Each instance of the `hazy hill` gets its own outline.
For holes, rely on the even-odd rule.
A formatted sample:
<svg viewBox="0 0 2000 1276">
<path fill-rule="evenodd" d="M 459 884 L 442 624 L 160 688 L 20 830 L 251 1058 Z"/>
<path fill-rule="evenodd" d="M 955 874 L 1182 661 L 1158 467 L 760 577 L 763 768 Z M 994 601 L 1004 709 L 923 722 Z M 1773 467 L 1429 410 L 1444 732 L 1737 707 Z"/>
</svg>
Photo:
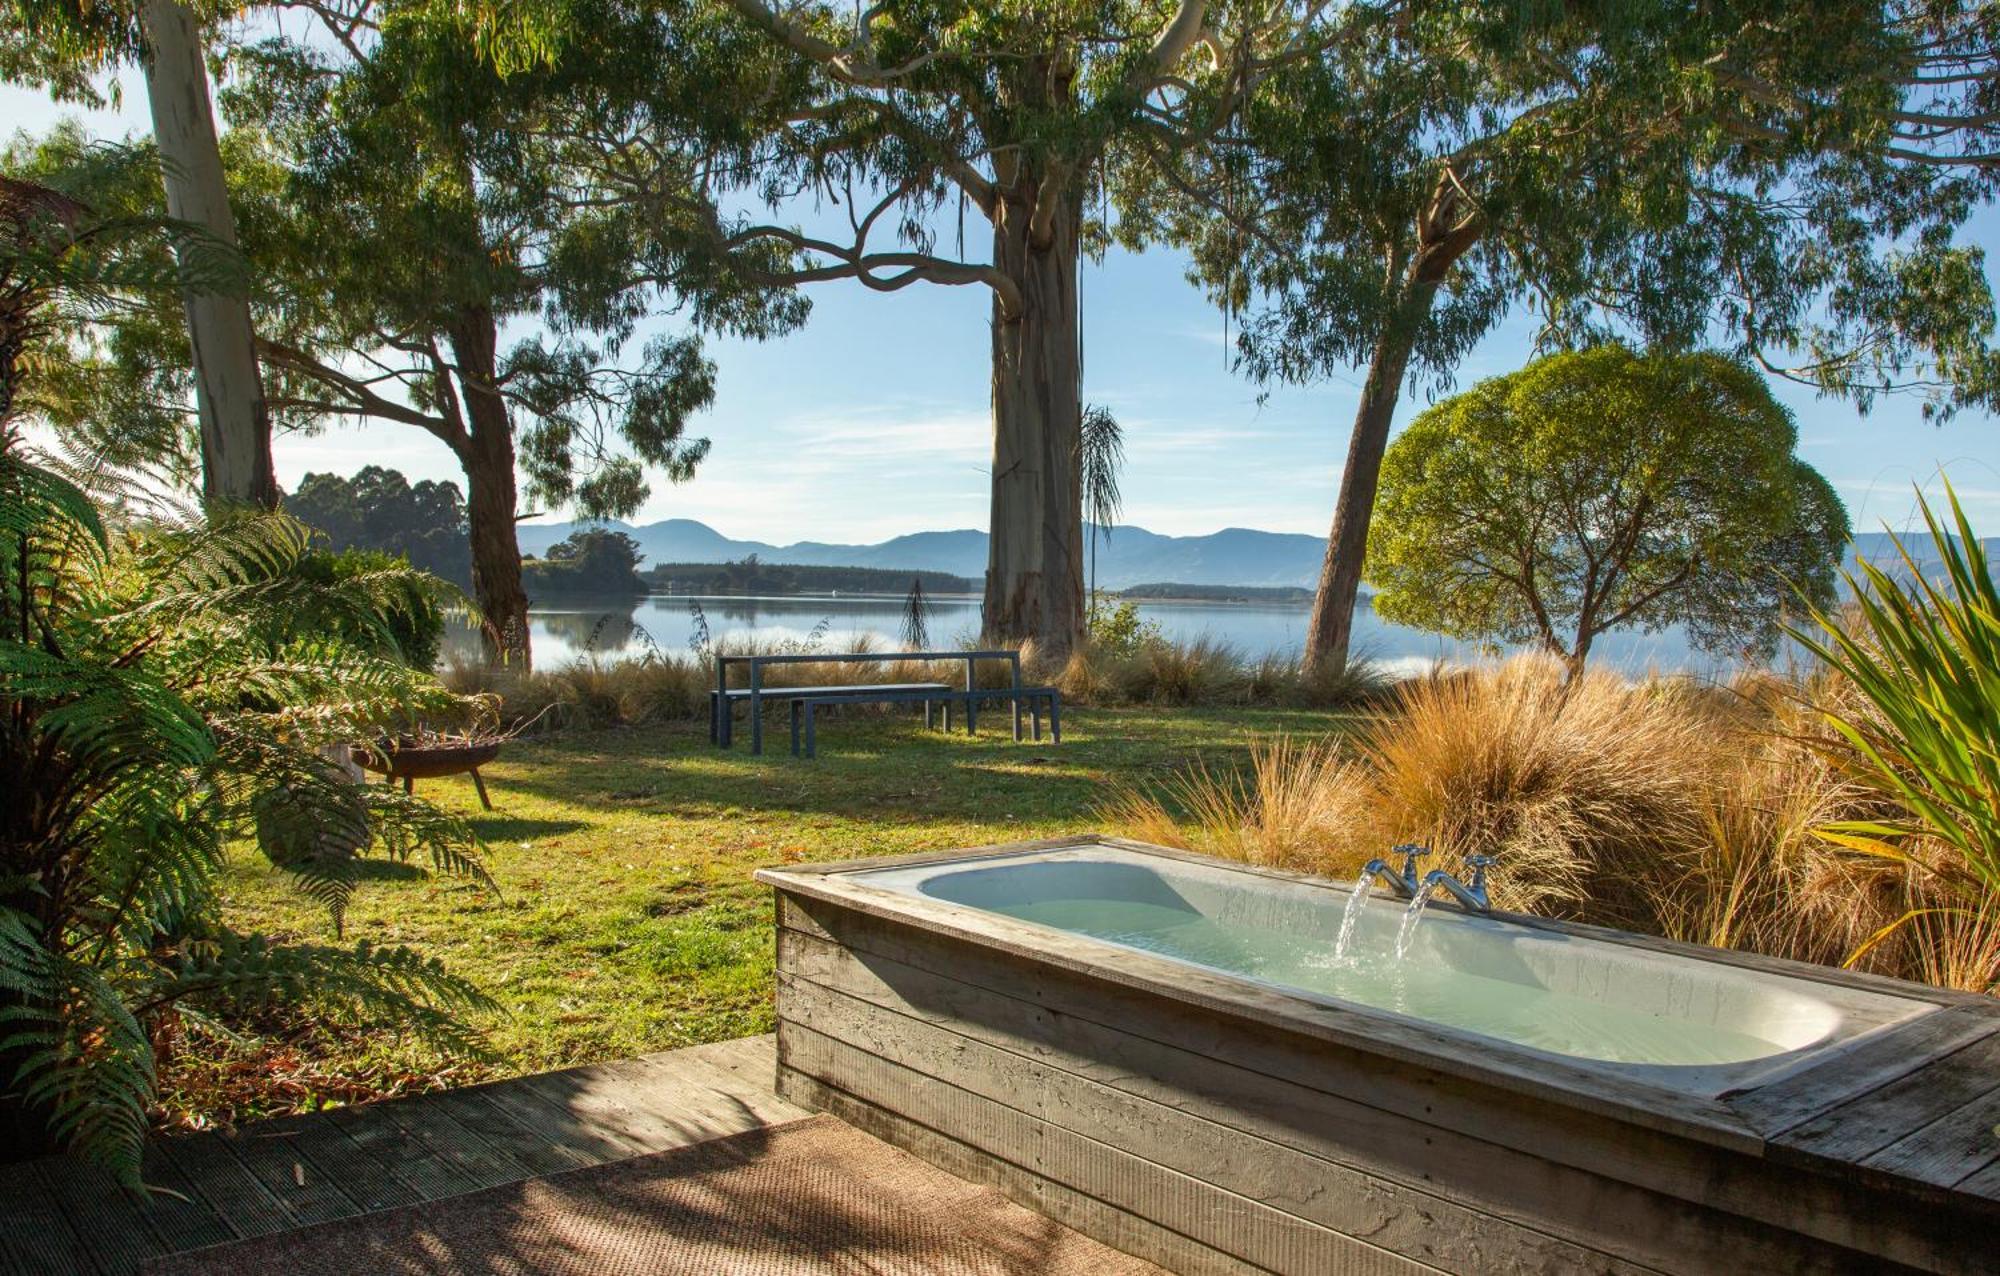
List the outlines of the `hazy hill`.
<svg viewBox="0 0 2000 1276">
<path fill-rule="evenodd" d="M 1098 545 L 1099 583 L 1108 589 L 1161 580 L 1200 585 L 1309 586 L 1316 578 L 1324 543 L 1316 537 L 1231 528 L 1204 536 L 1170 537 L 1135 527 L 1119 527 Z M 613 522 L 607 525 L 637 539 L 648 563 L 712 563 L 737 561 L 754 554 L 764 562 L 816 566 L 837 566 L 936 571 L 978 579 L 985 575 L 988 536 L 980 530 L 931 531 L 900 536 L 878 544 L 845 544 L 810 541 L 784 545 L 726 537 L 698 520 L 674 519 L 641 526 Z M 538 555 L 573 531 L 577 524 L 522 524 L 518 532 L 523 553 Z"/>
<path fill-rule="evenodd" d="M 1098 543 L 1098 584 L 1112 590 L 1155 581 L 1208 586 L 1313 587 L 1325 548 L 1321 537 L 1232 528 L 1201 536 L 1169 536 L 1123 525 Z M 763 563 L 936 571 L 980 580 L 986 568 L 987 536 L 977 529 L 919 532 L 871 545 L 807 541 L 784 545 L 729 538 L 698 520 L 672 519 L 639 527 L 614 521 L 607 525 L 635 537 L 648 564 L 730 562 L 756 555 Z M 518 534 L 524 554 L 538 555 L 573 531 L 578 524 L 521 524 Z M 1886 564 L 1895 559 L 1887 533 L 1867 532 L 1857 535 L 1857 546 L 1875 562 Z M 1904 538 L 1921 563 L 1932 562 L 1927 536 Z M 1989 553 L 2000 558 L 2000 538 L 1985 541 Z"/>
</svg>

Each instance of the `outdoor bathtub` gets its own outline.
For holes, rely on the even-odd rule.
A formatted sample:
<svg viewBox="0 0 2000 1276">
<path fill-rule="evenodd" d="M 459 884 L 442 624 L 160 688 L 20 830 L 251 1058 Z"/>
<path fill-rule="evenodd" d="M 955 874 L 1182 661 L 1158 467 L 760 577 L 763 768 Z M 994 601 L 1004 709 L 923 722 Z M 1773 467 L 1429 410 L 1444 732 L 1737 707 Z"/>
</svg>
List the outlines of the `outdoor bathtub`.
<svg viewBox="0 0 2000 1276">
<path fill-rule="evenodd" d="M 1584 927 L 1430 905 L 1399 964 L 1394 954 L 1401 900 L 1371 900 L 1358 910 L 1346 956 L 1335 956 L 1350 887 L 1109 839 L 1090 838 L 759 874 L 779 890 L 779 1087 L 790 1099 L 825 1109 L 1104 1240 L 1182 1271 L 1374 1272 L 1991 1270 L 2000 1149 L 1980 1142 L 2000 1113 L 1962 1131 L 1938 1119 L 2000 1096 L 2000 1018 L 1991 999 Z M 1872 1163 L 1915 1138 L 1925 1155 Z"/>
</svg>

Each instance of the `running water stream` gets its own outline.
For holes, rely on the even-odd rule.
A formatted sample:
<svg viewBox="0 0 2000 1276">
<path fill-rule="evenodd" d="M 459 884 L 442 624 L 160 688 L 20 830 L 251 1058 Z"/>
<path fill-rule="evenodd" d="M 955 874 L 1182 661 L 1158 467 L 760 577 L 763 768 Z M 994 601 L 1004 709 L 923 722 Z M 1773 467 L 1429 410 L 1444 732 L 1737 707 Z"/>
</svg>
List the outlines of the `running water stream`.
<svg viewBox="0 0 2000 1276">
<path fill-rule="evenodd" d="M 1344 959 L 1347 955 L 1360 913 L 1365 905 L 1372 888 L 1372 875 L 1364 869 L 1355 881 L 1344 909 L 1333 955 L 1336 960 Z"/>
<path fill-rule="evenodd" d="M 1399 962 L 1404 959 L 1418 927 L 1430 896 L 1429 890 L 1420 890 L 1410 901 L 1399 924 L 1395 947 L 1395 956 Z"/>
</svg>

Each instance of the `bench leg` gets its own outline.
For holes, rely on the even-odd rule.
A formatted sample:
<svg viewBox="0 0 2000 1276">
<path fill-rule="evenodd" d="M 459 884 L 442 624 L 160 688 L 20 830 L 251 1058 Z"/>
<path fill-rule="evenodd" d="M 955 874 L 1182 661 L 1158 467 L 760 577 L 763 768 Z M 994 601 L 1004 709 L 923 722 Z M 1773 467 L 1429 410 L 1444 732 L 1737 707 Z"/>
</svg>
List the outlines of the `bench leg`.
<svg viewBox="0 0 2000 1276">
<path fill-rule="evenodd" d="M 414 790 L 414 777 L 407 775 L 403 777 L 403 784 L 405 795 L 412 795 Z"/>
<path fill-rule="evenodd" d="M 817 706 L 811 706 L 804 709 L 805 725 L 805 744 L 804 749 L 805 757 L 809 759 L 816 757 L 816 736 L 815 727 L 817 712 Z"/>
<path fill-rule="evenodd" d="M 763 740 L 763 722 L 761 696 L 753 695 L 750 699 L 750 710 L 752 731 L 751 738 L 751 751 L 753 755 L 761 755 Z"/>
<path fill-rule="evenodd" d="M 801 723 L 803 702 L 795 699 L 790 702 L 790 751 L 793 757 L 799 756 L 801 745 Z"/>
<path fill-rule="evenodd" d="M 1038 698 L 1031 701 L 1029 710 L 1032 723 L 1032 740 L 1039 743 L 1042 738 L 1042 718 L 1040 702 Z"/>
<path fill-rule="evenodd" d="M 927 730 L 931 729 L 933 724 L 933 702 L 927 699 L 923 701 L 923 707 L 924 725 Z"/>
<path fill-rule="evenodd" d="M 1049 699 L 1049 712 L 1052 738 L 1053 742 L 1059 744 L 1061 740 L 1060 705 L 1059 696 L 1052 695 Z"/>
<path fill-rule="evenodd" d="M 1020 695 L 1018 691 L 1011 696 L 1012 724 L 1013 741 L 1018 744 L 1022 739 L 1022 708 Z"/>
<path fill-rule="evenodd" d="M 965 702 L 965 716 L 966 728 L 968 736 L 975 736 L 977 731 L 977 698 L 969 695 Z"/>
<path fill-rule="evenodd" d="M 484 809 L 490 812 L 494 809 L 481 776 L 477 768 L 472 768 L 470 772 L 478 795 Z"/>
</svg>

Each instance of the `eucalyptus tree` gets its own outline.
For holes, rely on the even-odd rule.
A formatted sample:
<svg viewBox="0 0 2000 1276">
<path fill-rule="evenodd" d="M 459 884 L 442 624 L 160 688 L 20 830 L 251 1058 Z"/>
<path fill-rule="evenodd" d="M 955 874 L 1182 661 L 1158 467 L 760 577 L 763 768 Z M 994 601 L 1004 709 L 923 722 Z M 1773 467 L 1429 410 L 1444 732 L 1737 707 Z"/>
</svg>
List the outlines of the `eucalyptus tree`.
<svg viewBox="0 0 2000 1276">
<path fill-rule="evenodd" d="M 690 476 L 709 446 L 686 432 L 691 417 L 714 398 L 714 370 L 695 335 L 657 331 L 641 339 L 641 323 L 661 308 L 685 307 L 700 326 L 759 336 L 789 328 L 804 316 L 799 300 L 710 269 L 640 203 L 596 200 L 575 139 L 631 81 L 633 50 L 611 41 L 585 56 L 501 75 L 462 34 L 443 26 L 385 23 L 361 9 L 362 26 L 333 29 L 334 41 L 271 41 L 245 54 L 249 72 L 224 101 L 240 146 L 247 250 L 263 271 L 261 350 L 273 377 L 271 404 L 279 419 L 310 429 L 344 417 L 398 424 L 428 433 L 450 449 L 464 470 L 474 590 L 493 656 L 528 661 L 527 599 L 514 525 L 521 513 L 517 465 L 534 500 L 597 518 L 632 514 L 648 498 L 647 467 L 677 482 Z"/>
<path fill-rule="evenodd" d="M 178 0 L 122 0 L 84 5 L 66 0 L 5 0 L 0 9 L 0 78 L 50 90 L 60 100 L 102 104 L 94 77 L 119 66 L 137 65 L 144 71 L 167 213 L 227 245 L 236 241 L 235 221 L 228 196 L 209 85 L 204 28 L 227 13 L 207 0 L 193 7 Z M 271 456 L 271 430 L 248 303 L 240 288 L 224 292 L 192 283 L 182 293 L 198 417 L 204 497 L 212 502 L 274 506 L 278 497 Z"/>
<path fill-rule="evenodd" d="M 1970 211 L 1993 194 L 1997 114 L 1993 23 L 1983 9 L 1845 0 L 1809 7 L 1769 0 L 1643 0 L 1608 8 L 1375 5 L 1346 11 L 1344 38 L 1319 44 L 1320 56 L 1276 70 L 1231 130 L 1168 172 L 1134 172 L 1125 233 L 1171 233 L 1194 250 L 1196 275 L 1230 308 L 1255 306 L 1238 347 L 1258 379 L 1303 381 L 1366 367 L 1305 652 L 1309 666 L 1344 665 L 1384 449 L 1406 381 L 1448 384 L 1458 361 L 1517 305 L 1540 316 L 1545 346 L 1620 334 L 1677 346 L 1710 339 L 1779 373 L 1868 405 L 1879 393 L 1918 388 L 1938 411 L 1988 400 L 1994 384 L 1993 309 L 1978 249 L 1954 240 Z"/>
<path fill-rule="evenodd" d="M 1089 215 L 1114 150 L 1141 156 L 1170 153 L 1213 135 L 1262 76 L 1305 51 L 1313 8 L 1268 0 L 1227 7 L 1194 0 L 1051 0 L 932 4 L 892 0 L 863 7 L 825 1 L 724 0 L 775 56 L 767 87 L 745 106 L 759 133 L 745 162 L 706 166 L 703 193 L 713 244 L 755 279 L 795 285 L 845 279 L 884 293 L 924 284 L 983 289 L 991 298 L 992 459 L 990 541 L 983 624 L 991 640 L 1035 640 L 1049 655 L 1067 652 L 1082 636 L 1084 547 L 1079 466 L 1082 413 L 1077 276 L 1083 254 L 1105 242 L 1103 224 Z M 812 202 L 821 212 L 812 229 L 785 219 Z M 969 250 L 962 230 L 969 215 L 980 224 Z M 764 252 L 760 265 L 741 265 L 741 253 Z"/>
</svg>

